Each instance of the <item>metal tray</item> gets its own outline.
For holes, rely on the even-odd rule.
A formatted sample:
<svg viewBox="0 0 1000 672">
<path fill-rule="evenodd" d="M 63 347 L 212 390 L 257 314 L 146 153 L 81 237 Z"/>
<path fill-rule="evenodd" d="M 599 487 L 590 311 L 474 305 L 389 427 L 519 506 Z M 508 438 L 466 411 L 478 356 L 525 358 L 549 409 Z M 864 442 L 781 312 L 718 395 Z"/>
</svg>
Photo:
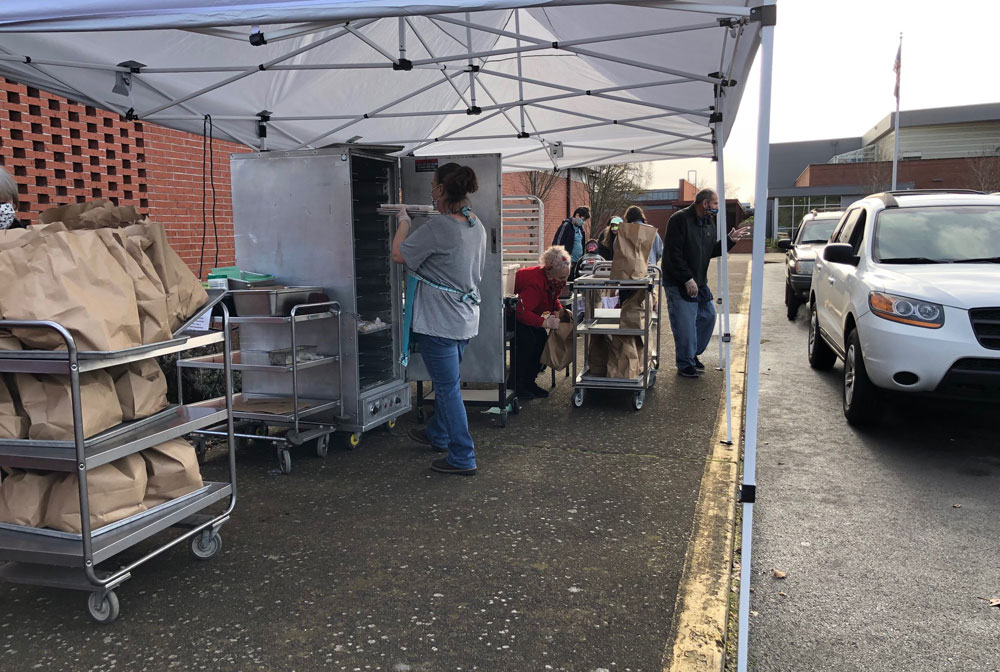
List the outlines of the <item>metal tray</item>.
<svg viewBox="0 0 1000 672">
<path fill-rule="evenodd" d="M 298 286 L 294 287 L 279 287 L 237 290 L 229 291 L 234 299 L 237 315 L 242 317 L 249 316 L 289 316 L 294 305 L 306 303 L 310 294 L 317 293 L 323 293 L 323 288 L 316 286 Z"/>
</svg>

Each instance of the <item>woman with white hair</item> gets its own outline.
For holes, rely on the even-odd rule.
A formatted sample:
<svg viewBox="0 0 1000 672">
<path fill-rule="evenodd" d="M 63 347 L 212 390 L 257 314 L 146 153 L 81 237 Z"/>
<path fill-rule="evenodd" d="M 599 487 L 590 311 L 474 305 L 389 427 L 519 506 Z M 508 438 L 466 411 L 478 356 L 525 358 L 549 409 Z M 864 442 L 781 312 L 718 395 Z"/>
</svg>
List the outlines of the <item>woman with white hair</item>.
<svg viewBox="0 0 1000 672">
<path fill-rule="evenodd" d="M 516 312 L 514 382 L 515 393 L 521 401 L 548 396 L 548 392 L 536 384 L 535 380 L 541 369 L 540 360 L 548 335 L 546 329 L 556 329 L 560 322 L 558 315 L 562 307 L 558 299 L 566 285 L 571 269 L 571 255 L 562 245 L 556 245 L 547 249 L 540 257 L 540 265 L 521 269 L 516 272 L 514 291 L 520 298 Z"/>
<path fill-rule="evenodd" d="M 18 190 L 16 183 L 7 171 L 2 167 L 0 167 L 0 230 L 4 230 L 12 228 L 19 228 L 23 226 L 17 218 L 16 213 L 19 202 Z"/>
</svg>

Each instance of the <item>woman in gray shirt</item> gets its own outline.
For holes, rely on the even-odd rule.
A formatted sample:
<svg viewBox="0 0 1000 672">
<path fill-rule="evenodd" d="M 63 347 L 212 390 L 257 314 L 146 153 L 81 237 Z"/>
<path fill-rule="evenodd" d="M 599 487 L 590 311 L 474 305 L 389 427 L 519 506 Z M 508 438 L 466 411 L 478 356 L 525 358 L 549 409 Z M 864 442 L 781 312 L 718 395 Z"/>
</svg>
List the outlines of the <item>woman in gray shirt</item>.
<svg viewBox="0 0 1000 672">
<path fill-rule="evenodd" d="M 410 232 L 411 221 L 405 212 L 400 212 L 392 252 L 393 261 L 406 265 L 408 269 L 406 315 L 403 328 L 411 331 L 433 383 L 435 396 L 435 413 L 424 430 L 410 430 L 411 438 L 449 454 L 432 462 L 431 469 L 442 473 L 474 475 L 477 469 L 473 443 L 461 393 L 460 366 L 468 341 L 478 334 L 480 298 L 478 288 L 483 276 L 486 256 L 486 232 L 481 222 L 469 208 L 468 195 L 478 189 L 477 179 L 471 168 L 448 162 L 437 169 L 432 180 L 431 196 L 439 214 L 430 218 L 420 227 Z M 404 364 L 408 354 L 408 347 L 404 347 Z"/>
</svg>

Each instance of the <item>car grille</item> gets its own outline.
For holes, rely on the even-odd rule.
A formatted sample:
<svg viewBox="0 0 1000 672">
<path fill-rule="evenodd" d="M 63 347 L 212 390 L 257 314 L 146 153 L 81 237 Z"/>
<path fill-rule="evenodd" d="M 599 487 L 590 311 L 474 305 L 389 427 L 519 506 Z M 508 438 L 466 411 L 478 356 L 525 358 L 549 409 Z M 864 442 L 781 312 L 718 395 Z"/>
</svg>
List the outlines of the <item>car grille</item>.
<svg viewBox="0 0 1000 672">
<path fill-rule="evenodd" d="M 1000 350 L 1000 308 L 977 308 L 969 311 L 973 329 L 980 344 L 987 349 Z"/>
<path fill-rule="evenodd" d="M 942 380 L 936 392 L 947 396 L 959 398 L 976 399 L 986 401 L 1000 401 L 1000 359 L 974 358 L 963 358 L 954 363 Z"/>
</svg>

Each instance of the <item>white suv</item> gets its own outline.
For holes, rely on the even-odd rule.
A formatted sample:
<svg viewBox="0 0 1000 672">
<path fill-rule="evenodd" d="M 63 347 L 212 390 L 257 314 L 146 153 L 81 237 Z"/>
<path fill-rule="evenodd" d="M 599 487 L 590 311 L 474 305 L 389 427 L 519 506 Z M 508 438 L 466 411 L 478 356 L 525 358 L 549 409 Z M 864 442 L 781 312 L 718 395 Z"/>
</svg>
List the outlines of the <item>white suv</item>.
<svg viewBox="0 0 1000 672">
<path fill-rule="evenodd" d="M 808 354 L 812 368 L 830 369 L 839 357 L 844 360 L 843 409 L 849 424 L 861 425 L 877 421 L 882 409 L 880 397 L 883 390 L 931 393 L 962 398 L 1000 400 L 1000 196 L 965 192 L 910 192 L 879 193 L 853 203 L 839 222 L 815 267 L 811 285 Z"/>
</svg>

